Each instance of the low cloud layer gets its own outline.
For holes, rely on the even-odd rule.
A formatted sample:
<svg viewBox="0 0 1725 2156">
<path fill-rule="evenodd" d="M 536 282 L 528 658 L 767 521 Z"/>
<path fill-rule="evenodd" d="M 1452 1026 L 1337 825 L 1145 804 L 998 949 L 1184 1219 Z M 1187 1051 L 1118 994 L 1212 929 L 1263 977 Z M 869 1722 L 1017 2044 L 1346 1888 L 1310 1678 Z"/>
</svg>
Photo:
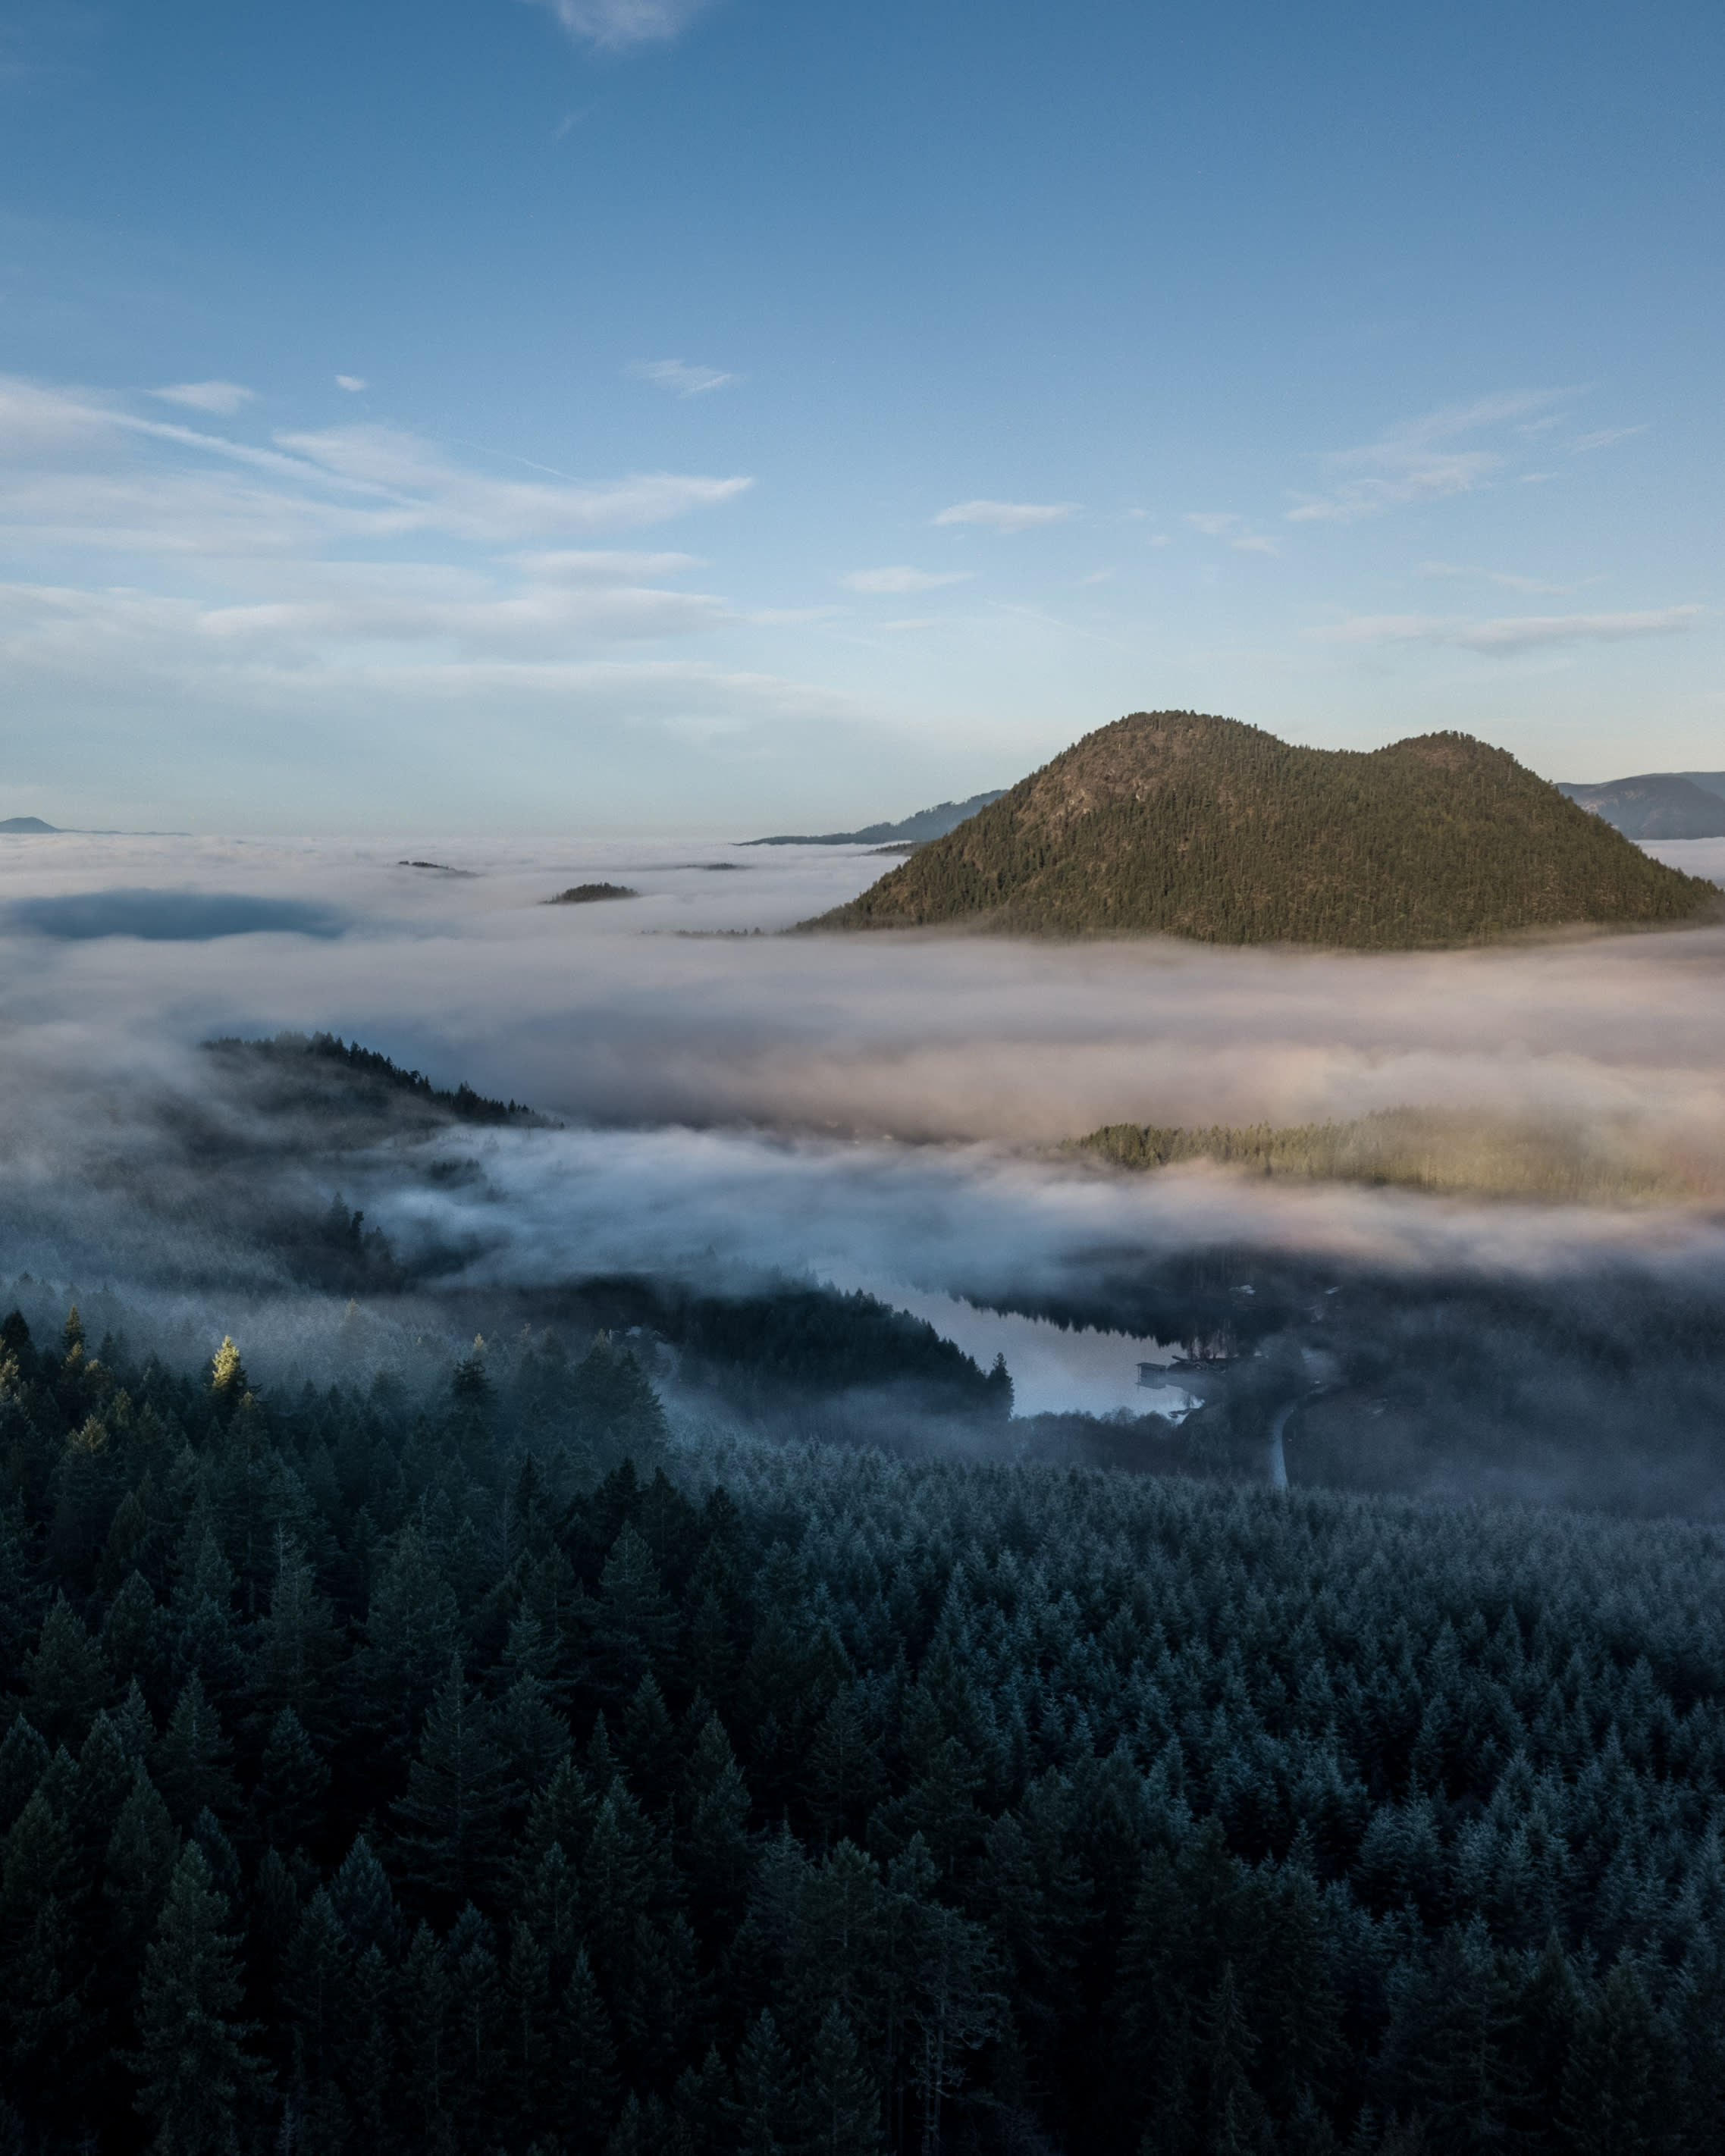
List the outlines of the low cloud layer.
<svg viewBox="0 0 1725 2156">
<path fill-rule="evenodd" d="M 1379 1191 L 1251 1183 L 1202 1168 L 1128 1180 L 1046 1158 L 1047 1147 L 1106 1122 L 1312 1122 L 1409 1102 L 1589 1126 L 1715 1164 L 1725 1157 L 1725 934 L 1717 929 L 1411 957 L 1214 950 L 1168 942 L 1060 947 L 973 937 L 783 936 L 773 932 L 861 887 L 881 865 L 859 850 L 595 845 L 500 854 L 468 846 L 425 855 L 463 876 L 398 865 L 411 850 L 66 837 L 0 840 L 0 906 L 64 909 L 86 926 L 73 942 L 11 927 L 0 938 L 11 1222 L 28 1210 L 39 1261 L 62 1234 L 65 1262 L 92 1263 L 104 1229 L 136 1245 L 154 1188 L 137 1164 L 167 1141 L 128 1137 L 207 1084 L 194 1044 L 213 1034 L 331 1028 L 451 1083 L 530 1101 L 567 1128 L 459 1136 L 444 1149 L 470 1167 L 437 1188 L 400 1161 L 291 1163 L 305 1201 L 326 1204 L 334 1177 L 362 1178 L 367 1208 L 408 1253 L 438 1250 L 463 1278 L 521 1284 L 596 1269 L 832 1267 L 938 1288 L 1052 1286 L 1135 1255 L 1249 1245 L 1414 1270 L 1480 1267 L 1539 1273 L 1614 1260 L 1713 1268 L 1722 1258 L 1719 1226 L 1702 1213 L 1474 1205 Z M 166 887 L 262 908 L 256 932 L 192 943 L 89 932 L 117 892 Z M 642 894 L 608 908 L 554 908 L 543 901 L 574 882 L 604 880 Z M 337 940 L 284 932 L 296 906 L 331 909 L 348 925 Z M 100 1196 L 99 1161 L 127 1163 L 125 1208 Z"/>
</svg>

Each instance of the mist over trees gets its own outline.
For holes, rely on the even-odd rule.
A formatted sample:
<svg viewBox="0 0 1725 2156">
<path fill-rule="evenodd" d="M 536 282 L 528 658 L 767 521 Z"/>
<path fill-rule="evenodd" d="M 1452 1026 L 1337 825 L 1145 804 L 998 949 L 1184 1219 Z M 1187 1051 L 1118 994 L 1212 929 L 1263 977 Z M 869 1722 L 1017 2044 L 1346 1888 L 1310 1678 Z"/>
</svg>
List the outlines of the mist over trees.
<svg viewBox="0 0 1725 2156">
<path fill-rule="evenodd" d="M 1725 2088 L 1725 1600 L 1712 1530 L 1053 1469 L 893 1459 L 870 1449 L 673 1439 L 651 1385 L 628 1352 L 538 1336 L 506 1360 L 476 1342 L 434 1399 L 393 1385 L 263 1392 L 230 1341 L 201 1372 L 165 1368 L 142 1342 L 91 1344 L 74 1312 L 57 1338 L 0 1327 L 0 2144 L 23 2149 L 730 2150 L 1471 2151 L 1712 2150 Z"/>
</svg>

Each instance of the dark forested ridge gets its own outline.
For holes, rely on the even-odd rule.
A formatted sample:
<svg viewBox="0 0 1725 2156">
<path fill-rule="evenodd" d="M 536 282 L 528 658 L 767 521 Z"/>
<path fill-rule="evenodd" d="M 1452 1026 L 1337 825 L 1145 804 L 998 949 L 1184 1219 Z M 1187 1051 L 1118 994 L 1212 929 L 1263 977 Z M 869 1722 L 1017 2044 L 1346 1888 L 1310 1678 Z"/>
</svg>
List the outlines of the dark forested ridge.
<svg viewBox="0 0 1725 2156">
<path fill-rule="evenodd" d="M 1681 921 L 1719 896 L 1716 886 L 1658 864 L 1502 751 L 1455 732 L 1430 735 L 1367 753 L 1296 748 L 1240 722 L 1183 711 L 1132 715 L 1088 736 L 966 822 L 808 927 L 856 929 L 969 922 L 1003 931 L 1061 934 L 1171 933 L 1224 944 L 1280 941 L 1365 948 L 1434 947 L 1562 926 L 1650 924 Z"/>
<path fill-rule="evenodd" d="M 0 1328 L 0 2145 L 12 2150 L 691 2151 L 1368 2152 L 1713 2151 L 1725 2093 L 1725 1607 L 1720 1537 L 1708 1530 L 1015 1467 L 911 1462 L 821 1446 L 674 1445 L 640 1368 L 602 1338 L 578 1357 L 545 1336 L 499 1364 L 476 1344 L 440 1397 L 415 1404 L 395 1385 L 260 1395 L 230 1344 L 193 1376 L 116 1341 L 93 1353 L 74 1315 L 52 1344 Z"/>
<path fill-rule="evenodd" d="M 261 1113 L 283 1115 L 299 1110 L 325 1110 L 338 1101 L 344 1111 L 367 1106 L 379 1113 L 417 1109 L 447 1119 L 480 1124 L 540 1124 L 547 1121 L 524 1104 L 486 1098 L 464 1081 L 451 1090 L 438 1089 L 419 1070 L 403 1069 L 386 1055 L 323 1031 L 307 1034 L 286 1031 L 264 1039 L 222 1038 L 205 1043 L 205 1052 L 225 1070 L 254 1088 L 250 1106 Z"/>
</svg>

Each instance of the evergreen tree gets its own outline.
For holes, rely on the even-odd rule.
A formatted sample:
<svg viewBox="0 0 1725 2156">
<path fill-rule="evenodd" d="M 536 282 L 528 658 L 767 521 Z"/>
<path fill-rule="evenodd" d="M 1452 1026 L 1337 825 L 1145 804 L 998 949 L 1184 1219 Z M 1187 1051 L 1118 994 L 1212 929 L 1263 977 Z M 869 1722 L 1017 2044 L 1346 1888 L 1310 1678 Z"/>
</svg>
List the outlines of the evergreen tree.
<svg viewBox="0 0 1725 2156">
<path fill-rule="evenodd" d="M 124 1578 L 110 1604 L 103 1622 L 102 1643 L 108 1666 L 116 1681 L 136 1682 L 152 1697 L 159 1697 L 167 1664 L 162 1645 L 161 1616 L 153 1590 L 141 1572 L 132 1568 Z"/>
<path fill-rule="evenodd" d="M 280 1984 L 280 1998 L 292 2027 L 291 2101 L 302 2148 L 339 2151 L 346 2139 L 347 2107 L 336 2074 L 337 2053 L 352 2005 L 352 1955 L 327 1892 L 319 1888 L 309 1902 L 284 1960 Z"/>
<path fill-rule="evenodd" d="M 453 2153 L 456 2147 L 454 2123 L 446 2103 L 455 2066 L 449 2029 L 449 1982 L 444 1951 L 428 1925 L 422 1922 L 415 1931 L 403 1961 L 399 1984 L 399 2010 L 404 2090 L 409 2111 L 416 2117 L 418 2141 L 429 2150 Z"/>
<path fill-rule="evenodd" d="M 489 1739 L 489 1718 L 482 1697 L 467 1680 L 458 1653 L 450 1656 L 444 1682 L 427 1713 L 418 1750 L 410 1769 L 408 1788 L 398 1809 L 404 1825 L 403 1843 L 413 1879 L 447 1902 L 456 1902 L 485 1890 L 501 1860 L 500 1825 L 505 1793 L 503 1762 Z"/>
<path fill-rule="evenodd" d="M 803 2077 L 800 2107 L 803 2148 L 813 2156 L 875 2156 L 880 2147 L 880 2108 L 878 2095 L 865 2067 L 855 2030 L 836 2004 L 829 2008 L 817 2033 Z"/>
<path fill-rule="evenodd" d="M 449 2103 L 459 2138 L 465 2148 L 477 2145 L 495 2116 L 504 2085 L 506 2004 L 490 1926 L 470 1902 L 463 1908 L 445 1943 L 449 1980 L 449 2023 L 453 2074 Z"/>
<path fill-rule="evenodd" d="M 44 1618 L 37 1647 L 23 1658 L 32 1721 L 50 1743 L 80 1744 L 108 1691 L 109 1674 L 99 1644 L 93 1640 L 62 1592 L 57 1594 Z"/>
<path fill-rule="evenodd" d="M 392 1555 L 372 1591 L 367 1622 L 367 1653 L 362 1672 L 364 1709 L 386 1743 L 405 1756 L 439 1684 L 445 1678 L 459 1629 L 459 1611 L 454 1593 L 417 1527 L 410 1522 L 403 1529 Z"/>
<path fill-rule="evenodd" d="M 628 1698 L 656 1666 L 668 1661 L 675 1624 L 650 1549 L 632 1526 L 625 1522 L 602 1569 L 595 1650 L 609 1696 L 619 1701 Z"/>
<path fill-rule="evenodd" d="M 1649 2156 L 1664 2140 L 1663 2051 L 1656 2021 L 1638 1973 L 1628 1958 L 1620 1958 L 1578 2015 L 1564 2076 L 1561 2123 L 1564 2147 L 1576 2156 Z"/>
<path fill-rule="evenodd" d="M 1200 2044 L 1206 2093 L 1204 2140 L 1207 2156 L 1248 2156 L 1262 2144 L 1263 2110 L 1251 2082 L 1250 2069 L 1257 2046 L 1242 2008 L 1231 1962 L 1224 1964 L 1221 1976 L 1205 2005 Z"/>
<path fill-rule="evenodd" d="M 244 2047 L 248 2029 L 236 2019 L 242 1995 L 227 1903 L 213 1888 L 203 1853 L 193 1843 L 179 1858 L 148 1953 L 138 2002 L 137 2109 L 154 2129 L 152 2146 L 162 2156 L 224 2156 L 254 2143 L 249 2127 L 261 2092 L 260 2069 Z"/>
<path fill-rule="evenodd" d="M 603 2148 L 614 2113 L 617 2087 L 615 2045 L 609 2017 L 585 1949 L 579 1951 L 560 2005 L 557 2022 L 557 2112 L 560 2129 L 576 2156 L 595 2156 Z"/>
<path fill-rule="evenodd" d="M 153 1777 L 176 1822 L 186 1826 L 206 1806 L 221 1817 L 230 1813 L 238 1801 L 228 1763 L 231 1753 L 218 1712 L 207 1698 L 200 1676 L 194 1669 L 182 1686 L 167 1729 L 158 1741 L 151 1763 Z"/>
<path fill-rule="evenodd" d="M 104 1892 L 112 1912 L 111 1937 L 115 1951 L 141 1967 L 146 1943 L 155 1928 L 179 1855 L 179 1839 L 168 1811 L 143 1762 L 135 1763 L 130 1787 L 105 1851 Z"/>
<path fill-rule="evenodd" d="M 322 1818 L 325 1798 L 330 1784 L 330 1768 L 309 1738 L 293 1706 L 285 1706 L 276 1716 L 263 1755 L 254 1800 L 267 1835 L 276 1846 L 287 1850 L 313 1838 Z"/>
<path fill-rule="evenodd" d="M 290 1709 L 306 1730 L 324 1730 L 329 1718 L 334 1688 L 331 1681 L 341 1650 L 330 1603 L 317 1590 L 315 1573 L 302 1547 L 283 1529 L 277 1529 L 275 1549 L 275 1573 L 266 1614 L 261 1620 L 249 1676 L 254 1692 L 266 1711 Z"/>
<path fill-rule="evenodd" d="M 211 1397 L 221 1420 L 228 1421 L 251 1389 L 240 1355 L 232 1338 L 225 1335 L 212 1361 L 208 1383 Z"/>
<path fill-rule="evenodd" d="M 389 1879 L 365 1835 L 357 1835 L 329 1886 L 331 1903 L 354 1953 L 361 1956 L 374 1947 L 391 1965 L 398 1957 L 404 1934 Z"/>
<path fill-rule="evenodd" d="M 0 1833 L 8 1830 L 39 1781 L 50 1758 L 49 1747 L 23 1712 L 18 1711 L 0 1743 Z"/>
<path fill-rule="evenodd" d="M 797 2132 L 795 2078 L 792 2060 L 770 2011 L 763 2009 L 749 2028 L 737 2056 L 737 2074 L 739 2091 L 735 2144 L 739 2156 L 783 2156 L 795 2147 Z"/>
<path fill-rule="evenodd" d="M 748 1789 L 721 1722 L 716 1714 L 706 1717 L 686 1768 L 685 1801 L 687 1822 L 683 1845 L 683 1862 L 698 1930 L 708 1938 L 728 1937 L 742 1912 L 747 1894 L 751 1857 L 748 1824 L 751 1806 Z"/>
<path fill-rule="evenodd" d="M 206 1523 L 196 1533 L 196 1552 L 175 1590 L 172 1622 L 173 1631 L 172 1660 L 175 1674 L 182 1680 L 191 1672 L 197 1672 L 212 1703 L 229 1707 L 239 1698 L 246 1668 L 233 1620 L 234 1574 L 212 1526 Z"/>
<path fill-rule="evenodd" d="M 0 1883 L 0 1964 L 6 1979 L 0 1989 L 0 2032 L 4 2032 L 4 2086 L 20 2093 L 29 2088 L 49 2089 L 64 2081 L 82 2025 L 87 1974 L 79 1951 L 78 1917 L 86 1887 L 66 1819 L 48 1794 L 52 1767 L 7 1835 Z"/>
</svg>

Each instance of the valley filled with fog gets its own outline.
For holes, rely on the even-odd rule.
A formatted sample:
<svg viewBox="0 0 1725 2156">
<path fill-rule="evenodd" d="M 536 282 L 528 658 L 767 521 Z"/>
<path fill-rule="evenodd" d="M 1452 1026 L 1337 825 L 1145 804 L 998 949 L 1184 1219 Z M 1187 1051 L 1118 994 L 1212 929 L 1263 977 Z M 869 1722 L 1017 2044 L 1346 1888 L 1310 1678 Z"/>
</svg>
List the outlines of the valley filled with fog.
<svg viewBox="0 0 1725 2156">
<path fill-rule="evenodd" d="M 495 847 L 59 834 L 8 839 L 0 851 L 0 993 L 5 1014 L 4 1217 L 9 1250 L 40 1294 L 103 1287 L 128 1308 L 172 1315 L 192 1353 L 243 1327 L 260 1372 L 326 1375 L 365 1327 L 377 1368 L 409 1363 L 409 1341 L 459 1342 L 508 1306 L 627 1278 L 721 1299 L 824 1282 L 923 1317 L 983 1368 L 1004 1355 L 1021 1416 L 1195 1416 L 1250 1464 L 1287 1363 L 1311 1410 L 1289 1441 L 1292 1471 L 1451 1488 L 1504 1476 L 1519 1494 L 1587 1494 L 1595 1472 L 1711 1514 L 1725 1489 L 1700 1435 L 1725 1373 L 1695 1342 L 1676 1391 L 1669 1354 L 1637 1359 L 1638 1303 L 1712 1306 L 1725 1272 L 1725 929 L 1560 938 L 1461 952 L 1370 955 L 1143 942 L 1040 943 L 977 936 L 788 934 L 882 870 L 862 847 L 749 847 L 724 839 Z M 1558 1204 L 1244 1173 L 1204 1163 L 1125 1175 L 1063 1147 L 1099 1124 L 1317 1124 L 1403 1106 L 1564 1135 L 1604 1158 L 1656 1161 L 1678 1203 Z M 409 1129 L 270 1110 L 203 1043 L 330 1032 L 452 1086 L 531 1106 L 536 1120 Z M 319 1219 L 340 1195 L 387 1244 L 392 1270 L 334 1282 L 308 1273 L 283 1222 Z M 1518 1430 L 1489 1460 L 1455 1457 L 1454 1387 L 1511 1392 Z M 1193 1393 L 1154 1372 L 1194 1347 L 1212 1363 Z M 1527 1433 L 1549 1418 L 1572 1431 L 1563 1469 Z M 1670 1471 L 1627 1466 L 1639 1417 Z M 584 882 L 638 894 L 600 904 L 547 903 Z M 1704 870 L 1716 842 L 1661 849 Z M 1586 1367 L 1609 1332 L 1611 1368 Z M 1426 1404 L 1396 1401 L 1398 1373 Z"/>
</svg>

